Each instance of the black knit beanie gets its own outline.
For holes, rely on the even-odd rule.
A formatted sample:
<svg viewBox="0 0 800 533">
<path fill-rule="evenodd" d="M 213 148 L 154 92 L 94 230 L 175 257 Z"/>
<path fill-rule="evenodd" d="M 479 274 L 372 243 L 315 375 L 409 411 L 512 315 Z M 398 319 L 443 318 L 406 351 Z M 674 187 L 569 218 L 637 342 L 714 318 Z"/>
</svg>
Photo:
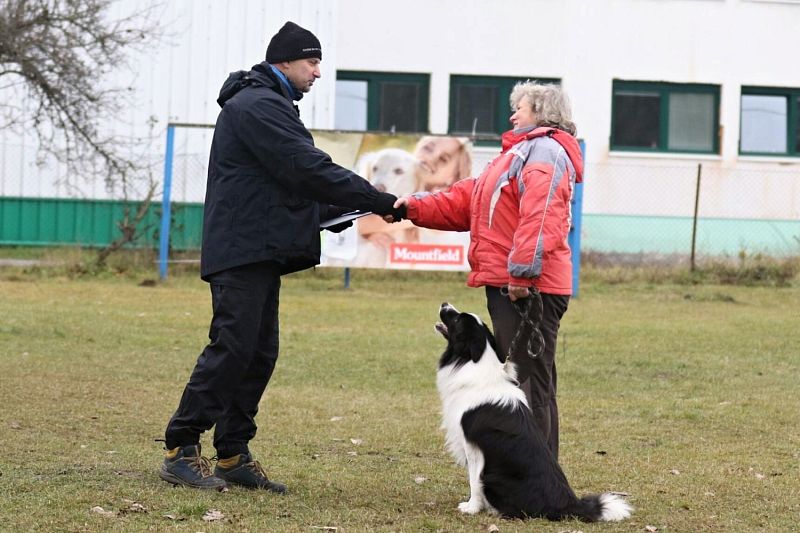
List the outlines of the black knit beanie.
<svg viewBox="0 0 800 533">
<path fill-rule="evenodd" d="M 322 55 L 320 42 L 314 34 L 294 23 L 289 21 L 272 37 L 267 48 L 266 55 L 266 61 L 273 64 L 279 62 L 314 57 L 322 60 Z"/>
</svg>

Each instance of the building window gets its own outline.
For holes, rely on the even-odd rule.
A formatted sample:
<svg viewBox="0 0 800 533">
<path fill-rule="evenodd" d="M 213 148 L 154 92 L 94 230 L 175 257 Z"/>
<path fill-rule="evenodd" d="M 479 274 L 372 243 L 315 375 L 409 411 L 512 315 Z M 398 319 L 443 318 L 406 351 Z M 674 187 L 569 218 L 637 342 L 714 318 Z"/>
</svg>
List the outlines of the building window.
<svg viewBox="0 0 800 533">
<path fill-rule="evenodd" d="M 511 127 L 509 120 L 511 114 L 509 96 L 515 84 L 529 79 L 544 83 L 559 83 L 558 79 L 544 78 L 536 78 L 531 76 L 517 77 L 496 77 L 461 75 L 450 75 L 449 133 L 453 135 L 463 135 L 481 137 L 489 140 L 496 139 Z"/>
<path fill-rule="evenodd" d="M 623 150 L 702 153 L 719 153 L 719 86 L 708 85 L 636 82 L 614 80 L 613 84 L 611 149 Z"/>
<path fill-rule="evenodd" d="M 336 84 L 334 128 L 340 130 L 361 131 L 428 132 L 429 74 L 414 74 L 338 71 Z"/>
<path fill-rule="evenodd" d="M 800 89 L 790 89 L 743 87 L 741 97 L 740 154 L 763 155 L 800 155 Z"/>
</svg>

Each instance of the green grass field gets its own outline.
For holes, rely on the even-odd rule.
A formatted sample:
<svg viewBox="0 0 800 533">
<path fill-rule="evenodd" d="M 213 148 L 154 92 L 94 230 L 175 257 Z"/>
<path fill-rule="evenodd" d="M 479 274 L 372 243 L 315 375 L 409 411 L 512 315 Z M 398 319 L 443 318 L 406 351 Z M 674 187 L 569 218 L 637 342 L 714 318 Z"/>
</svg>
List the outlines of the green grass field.
<svg viewBox="0 0 800 533">
<path fill-rule="evenodd" d="M 462 274 L 354 273 L 351 290 L 343 290 L 340 270 L 318 270 L 284 278 L 281 306 L 281 358 L 258 415 L 259 433 L 250 446 L 272 477 L 290 485 L 286 497 L 237 489 L 221 494 L 173 488 L 156 477 L 162 454 L 160 437 L 205 340 L 210 316 L 209 288 L 193 275 L 176 276 L 154 287 L 139 286 L 130 276 L 79 280 L 50 276 L 0 275 L 0 487 L 0 531 L 342 531 L 487 531 L 493 523 L 502 531 L 720 531 L 797 530 L 800 519 L 800 333 L 800 289 L 703 285 L 584 282 L 563 321 L 558 355 L 562 466 L 577 493 L 611 490 L 628 493 L 637 512 L 619 525 L 507 521 L 489 515 L 461 516 L 455 507 L 468 493 L 466 474 L 444 453 L 434 368 L 445 343 L 432 329 L 443 299 L 488 319 L 481 290 L 465 288 Z M 214 509 L 224 518 L 209 522 L 202 518 Z M 203 440 L 208 455 L 214 455 L 208 435 Z"/>
</svg>

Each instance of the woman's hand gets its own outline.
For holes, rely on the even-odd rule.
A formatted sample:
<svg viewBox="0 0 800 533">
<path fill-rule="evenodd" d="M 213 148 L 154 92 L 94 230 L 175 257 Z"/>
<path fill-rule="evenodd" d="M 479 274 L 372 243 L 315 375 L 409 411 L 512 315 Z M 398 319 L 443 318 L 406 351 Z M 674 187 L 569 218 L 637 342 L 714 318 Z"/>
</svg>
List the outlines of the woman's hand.
<svg viewBox="0 0 800 533">
<path fill-rule="evenodd" d="M 528 287 L 524 286 L 518 286 L 510 284 L 508 286 L 508 293 L 509 299 L 513 302 L 519 299 L 523 299 L 529 296 L 530 294 Z"/>
</svg>

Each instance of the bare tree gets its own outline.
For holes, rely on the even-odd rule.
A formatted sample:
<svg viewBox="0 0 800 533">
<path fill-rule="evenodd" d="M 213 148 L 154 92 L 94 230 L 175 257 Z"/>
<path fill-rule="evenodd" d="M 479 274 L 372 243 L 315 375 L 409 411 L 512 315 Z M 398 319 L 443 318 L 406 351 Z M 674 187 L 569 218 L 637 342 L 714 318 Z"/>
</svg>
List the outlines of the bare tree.
<svg viewBox="0 0 800 533">
<path fill-rule="evenodd" d="M 131 141 L 114 133 L 108 125 L 130 101 L 131 88 L 108 86 L 109 73 L 127 64 L 130 50 L 141 49 L 149 41 L 160 38 L 160 30 L 154 16 L 156 5 L 132 14 L 114 18 L 112 0 L 0 0 L 0 90 L 17 96 L 0 102 L 0 127 L 33 133 L 38 140 L 40 153 L 52 155 L 67 168 L 66 186 L 74 185 L 77 180 L 104 179 L 107 188 L 128 199 L 135 180 L 147 180 L 145 192 L 148 205 L 155 190 L 146 160 L 136 156 Z M 132 239 L 135 235 L 127 221 L 122 233 Z M 138 223 L 134 216 L 129 223 Z"/>
</svg>

